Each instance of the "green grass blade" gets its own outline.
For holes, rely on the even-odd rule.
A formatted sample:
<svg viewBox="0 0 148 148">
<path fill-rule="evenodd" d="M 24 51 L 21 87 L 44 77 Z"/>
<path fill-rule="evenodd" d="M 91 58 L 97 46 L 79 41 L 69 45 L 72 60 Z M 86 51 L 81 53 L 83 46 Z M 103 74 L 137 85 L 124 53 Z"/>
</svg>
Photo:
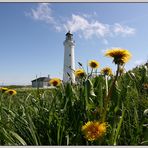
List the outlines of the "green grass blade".
<svg viewBox="0 0 148 148">
<path fill-rule="evenodd" d="M 12 136 L 18 140 L 22 145 L 27 145 L 25 141 L 16 133 L 12 131 L 8 131 L 11 132 L 9 133 L 13 135 Z"/>
</svg>

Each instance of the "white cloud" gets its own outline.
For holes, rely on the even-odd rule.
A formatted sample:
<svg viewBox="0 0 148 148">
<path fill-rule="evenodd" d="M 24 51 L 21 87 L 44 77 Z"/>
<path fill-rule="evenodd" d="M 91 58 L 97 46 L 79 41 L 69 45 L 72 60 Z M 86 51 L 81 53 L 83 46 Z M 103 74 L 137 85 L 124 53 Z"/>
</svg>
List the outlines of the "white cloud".
<svg viewBox="0 0 148 148">
<path fill-rule="evenodd" d="M 72 14 L 72 16 L 68 21 L 63 24 L 65 25 L 63 25 L 66 30 L 66 31 L 71 30 L 73 32 L 78 32 L 78 34 L 82 34 L 78 36 L 83 36 L 85 39 L 89 39 L 95 36 L 98 38 L 102 38 L 104 44 L 108 45 L 108 42 L 106 38 L 109 37 L 121 36 L 125 37 L 130 35 L 134 35 L 136 31 L 135 28 L 134 28 L 127 26 L 124 25 L 124 26 L 118 23 L 116 23 L 113 25 L 103 23 L 97 20 L 91 20 L 85 16 L 87 16 L 87 13 L 84 17 L 84 13 L 81 17 L 81 15 L 78 15 Z M 61 27 L 62 29 L 62 26 Z"/>
<path fill-rule="evenodd" d="M 67 21 L 67 22 L 64 26 L 66 30 L 72 30 L 70 31 L 75 32 L 79 30 L 85 30 L 89 24 L 87 20 L 84 18 L 78 15 L 74 15 L 73 13 L 72 18 L 72 19 Z"/>
<path fill-rule="evenodd" d="M 55 27 L 56 31 L 61 32 L 62 31 L 62 27 L 57 25 L 55 25 Z"/>
<path fill-rule="evenodd" d="M 118 23 L 115 23 L 114 25 L 114 29 L 113 30 L 116 35 L 120 35 L 125 36 L 130 35 L 134 35 L 136 30 L 135 29 L 128 26 L 124 26 Z"/>
<path fill-rule="evenodd" d="M 40 5 L 39 3 L 36 9 L 31 9 L 30 15 L 33 19 L 43 21 L 50 24 L 55 22 L 54 19 L 54 17 L 52 15 L 52 11 L 50 7 L 49 8 L 50 4 L 48 3 L 41 3 Z"/>
<path fill-rule="evenodd" d="M 102 42 L 107 45 L 108 43 L 107 37 L 123 36 L 123 37 L 131 35 L 134 35 L 136 30 L 135 29 L 128 26 L 122 25 L 118 23 L 112 24 L 114 25 L 108 24 L 106 24 L 98 20 L 94 19 L 96 17 L 92 17 L 97 15 L 95 11 L 93 15 L 89 14 L 80 14 L 78 15 L 74 14 L 69 18 L 64 17 L 59 15 L 56 19 L 53 15 L 53 11 L 51 8 L 49 3 L 39 3 L 36 9 L 31 9 L 31 11 L 26 13 L 26 16 L 31 16 L 34 20 L 41 21 L 45 22 L 51 26 L 58 32 L 64 32 L 69 30 L 74 33 L 75 31 L 78 35 L 78 37 L 88 39 L 90 39 L 95 36 L 96 37 L 103 40 L 102 41 Z"/>
<path fill-rule="evenodd" d="M 82 14 L 82 16 L 86 18 L 90 18 L 92 16 L 89 14 Z"/>
<path fill-rule="evenodd" d="M 63 29 L 63 27 L 56 21 L 54 16 L 53 15 L 53 11 L 50 7 L 50 3 L 42 3 L 38 4 L 38 5 L 36 9 L 31 9 L 31 12 L 26 12 L 26 14 L 25 12 L 26 16 L 30 16 L 32 18 L 37 21 L 42 21 L 50 25 L 52 25 L 57 32 L 61 32 Z"/>
<path fill-rule="evenodd" d="M 104 24 L 98 21 L 90 21 L 82 16 L 73 14 L 72 15 L 71 19 L 67 21 L 64 25 L 64 26 L 67 31 L 70 30 L 73 32 L 79 32 L 84 35 L 82 36 L 86 39 L 90 38 L 94 35 L 98 37 L 98 38 L 107 36 L 110 32 L 109 30 L 109 26 L 108 24 Z"/>
</svg>

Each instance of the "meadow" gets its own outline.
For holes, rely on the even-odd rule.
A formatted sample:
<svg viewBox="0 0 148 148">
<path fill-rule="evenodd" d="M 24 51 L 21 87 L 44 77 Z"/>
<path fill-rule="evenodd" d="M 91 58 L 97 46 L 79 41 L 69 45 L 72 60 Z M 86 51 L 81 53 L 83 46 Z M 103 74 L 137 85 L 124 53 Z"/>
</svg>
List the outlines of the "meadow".
<svg viewBox="0 0 148 148">
<path fill-rule="evenodd" d="M 124 58 L 124 59 L 119 56 L 112 55 L 114 64 L 118 67 L 114 75 L 109 67 L 103 69 L 99 73 L 95 70 L 99 65 L 95 60 L 88 64 L 93 70 L 89 73 L 85 72 L 81 63 L 79 63 L 80 69 L 76 70 L 75 74 L 78 82 L 74 84 L 70 83 L 63 83 L 59 79 L 54 79 L 50 82 L 54 87 L 43 89 L 38 88 L 34 89 L 24 89 L 20 88 L 8 90 L 1 88 L 0 93 L 0 145 L 148 145 L 148 63 L 136 67 L 128 72 L 122 67 L 126 62 L 128 57 Z"/>
</svg>

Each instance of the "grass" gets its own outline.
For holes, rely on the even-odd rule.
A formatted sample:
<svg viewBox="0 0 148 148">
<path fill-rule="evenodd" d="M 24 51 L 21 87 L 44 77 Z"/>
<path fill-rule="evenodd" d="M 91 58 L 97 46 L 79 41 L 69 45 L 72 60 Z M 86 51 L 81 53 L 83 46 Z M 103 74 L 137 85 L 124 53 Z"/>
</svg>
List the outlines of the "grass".
<svg viewBox="0 0 148 148">
<path fill-rule="evenodd" d="M 113 76 L 107 79 L 102 75 L 98 75 L 94 78 L 90 77 L 82 78 L 79 84 L 63 84 L 58 87 L 50 89 L 17 89 L 17 95 L 11 96 L 5 93 L 0 92 L 0 145 L 148 145 L 148 125 L 148 117 L 142 113 L 148 108 L 148 88 L 144 85 L 148 83 L 148 65 L 146 64 L 138 67 L 119 76 L 112 89 L 107 105 L 105 100 L 108 90 L 111 86 L 114 79 Z M 84 136 L 80 128 L 88 121 L 96 121 L 108 122 L 107 132 L 102 137 L 94 141 L 88 141 Z"/>
</svg>

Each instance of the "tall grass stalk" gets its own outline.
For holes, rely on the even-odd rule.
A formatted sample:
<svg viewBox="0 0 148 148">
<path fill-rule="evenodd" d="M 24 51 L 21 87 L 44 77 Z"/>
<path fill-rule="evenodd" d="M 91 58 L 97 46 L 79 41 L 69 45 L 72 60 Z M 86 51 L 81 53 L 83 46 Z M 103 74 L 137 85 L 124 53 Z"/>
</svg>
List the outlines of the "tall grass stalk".
<svg viewBox="0 0 148 148">
<path fill-rule="evenodd" d="M 46 89 L 17 89 L 17 94 L 10 99 L 11 96 L 7 94 L 0 94 L 0 109 L 1 113 L 0 128 L 0 145 L 143 145 L 147 145 L 147 126 L 148 120 L 147 116 L 143 114 L 143 111 L 147 109 L 148 105 L 147 99 L 148 95 L 146 86 L 148 82 L 147 76 L 147 72 L 143 65 L 134 69 L 130 72 L 127 72 L 119 77 L 117 71 L 115 77 L 108 80 L 101 75 L 97 75 L 96 77 L 90 77 L 86 76 L 79 80 L 77 84 L 62 84 L 58 87 L 54 87 Z M 109 123 L 105 133 L 101 138 L 91 142 L 85 138 L 81 130 L 82 126 L 89 121 L 97 121 L 101 122 L 103 121 Z M 106 80 L 108 83 L 108 95 L 107 93 L 107 89 Z M 8 124 L 8 115 L 10 119 Z M 118 72 L 119 67 L 117 69 Z"/>
<path fill-rule="evenodd" d="M 113 80 L 108 92 L 108 94 L 106 93 L 107 94 L 104 100 L 104 108 L 103 121 L 105 121 L 106 117 L 106 116 L 108 109 L 110 98 L 112 94 L 112 92 L 118 77 L 120 66 L 120 64 L 117 64 L 117 68 L 115 78 Z"/>
<path fill-rule="evenodd" d="M 122 115 L 119 117 L 120 119 L 115 132 L 115 135 L 112 135 L 113 139 L 113 143 L 111 144 L 116 145 L 117 145 L 117 141 L 120 137 L 119 133 L 121 129 L 123 120 L 124 120 L 125 110 L 125 108 L 123 104 L 122 105 Z"/>
</svg>

